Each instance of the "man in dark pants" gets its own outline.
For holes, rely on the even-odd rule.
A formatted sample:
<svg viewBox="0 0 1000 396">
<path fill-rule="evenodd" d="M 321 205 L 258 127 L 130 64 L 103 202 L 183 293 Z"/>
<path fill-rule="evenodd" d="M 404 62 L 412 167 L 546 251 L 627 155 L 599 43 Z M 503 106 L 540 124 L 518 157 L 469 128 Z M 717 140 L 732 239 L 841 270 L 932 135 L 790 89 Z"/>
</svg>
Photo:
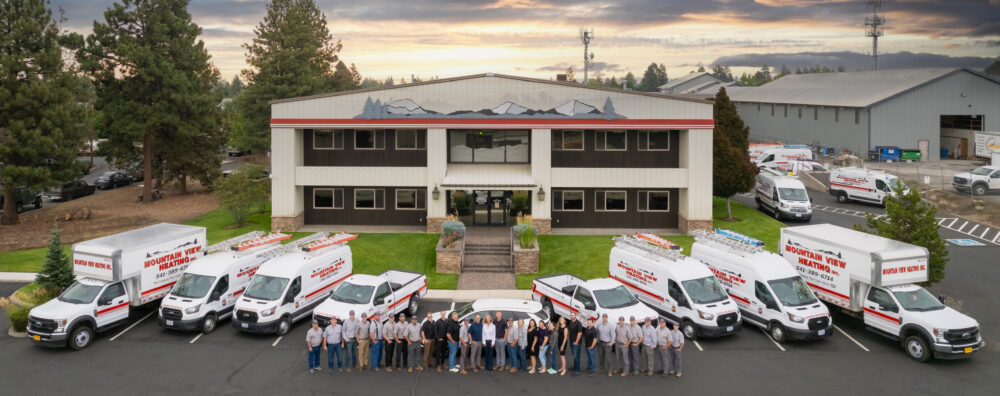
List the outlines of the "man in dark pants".
<svg viewBox="0 0 1000 396">
<path fill-rule="evenodd" d="M 385 365 L 386 372 L 393 372 L 392 367 L 393 355 L 396 343 L 395 335 L 396 331 L 396 326 L 395 317 L 391 315 L 387 315 L 389 320 L 383 325 L 382 339 L 384 353 Z"/>
<path fill-rule="evenodd" d="M 587 357 L 587 365 L 588 377 L 592 377 L 596 373 L 598 365 L 597 358 L 597 351 L 599 347 L 599 333 L 597 329 L 594 325 L 594 318 L 588 318 L 588 326 L 583 333 L 583 344 L 586 349 Z"/>
<path fill-rule="evenodd" d="M 441 372 L 444 365 L 446 364 L 448 356 L 448 347 L 446 338 L 448 327 L 448 320 L 445 312 L 441 312 L 439 319 L 435 323 L 435 350 L 436 356 L 435 363 L 438 372 Z"/>
<path fill-rule="evenodd" d="M 426 321 L 421 325 L 421 341 L 423 345 L 423 364 L 416 369 L 421 372 L 425 367 L 429 369 L 434 365 L 434 347 L 436 343 L 436 324 L 431 313 L 427 313 Z"/>
<path fill-rule="evenodd" d="M 503 372 L 504 368 L 506 365 L 506 348 L 505 341 L 507 334 L 508 326 L 506 320 L 503 319 L 501 311 L 496 311 L 494 324 L 496 328 L 495 334 L 496 336 L 496 343 L 494 346 L 496 354 L 495 359 L 495 367 L 499 369 L 499 372 Z"/>
<path fill-rule="evenodd" d="M 628 354 L 630 358 L 629 367 L 632 371 L 632 376 L 637 376 L 639 372 L 640 355 L 641 347 L 640 347 L 643 340 L 643 334 L 640 326 L 636 322 L 636 318 L 632 315 L 628 328 L 628 333 L 630 341 L 628 348 Z"/>
<path fill-rule="evenodd" d="M 572 376 L 579 376 L 580 374 L 581 340 L 583 335 L 583 327 L 577 317 L 577 313 L 572 311 L 570 318 L 570 322 L 568 326 L 568 333 L 570 346 L 573 357 L 573 371 Z"/>
<path fill-rule="evenodd" d="M 405 314 L 401 313 L 397 322 L 396 331 L 396 340 L 395 357 L 393 366 L 398 369 L 401 370 L 407 366 L 408 358 L 408 351 L 406 338 L 408 333 L 408 327 Z"/>
</svg>

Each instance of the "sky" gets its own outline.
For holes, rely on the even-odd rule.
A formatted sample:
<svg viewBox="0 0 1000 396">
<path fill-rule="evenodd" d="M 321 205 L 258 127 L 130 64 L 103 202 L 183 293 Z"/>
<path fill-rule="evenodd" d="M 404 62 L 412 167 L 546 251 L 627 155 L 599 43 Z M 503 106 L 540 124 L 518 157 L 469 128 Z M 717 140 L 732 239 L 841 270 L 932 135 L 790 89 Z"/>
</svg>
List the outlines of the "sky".
<svg viewBox="0 0 1000 396">
<path fill-rule="evenodd" d="M 634 0 L 603 1 L 537 0 L 315 0 L 326 16 L 332 35 L 344 45 L 339 57 L 346 63 L 356 65 L 363 77 L 400 79 L 446 77 L 492 72 L 548 79 L 572 66 L 578 79 L 583 79 L 583 46 L 578 35 L 581 27 L 593 28 L 595 36 L 589 47 L 594 56 L 589 76 L 620 77 L 630 70 L 639 78 L 651 62 L 664 64 L 671 78 L 687 74 L 701 65 L 724 64 L 738 73 L 759 69 L 761 65 L 798 67 L 811 65 L 844 66 L 849 70 L 870 68 L 871 39 L 865 37 L 864 18 L 872 16 L 866 0 Z M 887 23 L 878 44 L 882 68 L 965 66 L 981 68 L 1000 55 L 1000 0 L 886 0 L 881 10 Z M 192 0 L 189 6 L 194 22 L 203 28 L 202 38 L 222 76 L 229 79 L 246 67 L 243 45 L 253 37 L 252 30 L 263 18 L 267 0 Z M 51 6 L 63 8 L 66 30 L 89 34 L 93 24 L 113 2 L 109 0 L 51 0 Z"/>
</svg>

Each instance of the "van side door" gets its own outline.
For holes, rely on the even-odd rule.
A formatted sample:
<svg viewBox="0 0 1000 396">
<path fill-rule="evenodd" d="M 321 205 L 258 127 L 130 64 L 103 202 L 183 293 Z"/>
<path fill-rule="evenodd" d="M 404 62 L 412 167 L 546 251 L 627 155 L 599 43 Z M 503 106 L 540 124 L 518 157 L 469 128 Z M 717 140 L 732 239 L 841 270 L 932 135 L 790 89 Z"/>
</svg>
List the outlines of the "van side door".
<svg viewBox="0 0 1000 396">
<path fill-rule="evenodd" d="M 218 311 L 225 310 L 231 310 L 235 302 L 229 290 L 229 279 L 228 274 L 221 276 L 209 294 L 205 309 Z"/>
<path fill-rule="evenodd" d="M 373 312 L 380 313 L 383 317 L 392 313 L 387 311 L 389 306 L 392 302 L 391 290 L 387 282 L 383 282 L 376 288 L 373 299 Z"/>
<path fill-rule="evenodd" d="M 882 180 L 875 180 L 875 199 L 881 200 L 885 196 L 889 195 L 891 190 L 886 183 Z"/>
<path fill-rule="evenodd" d="M 578 318 L 585 323 L 587 318 L 596 318 L 597 316 L 596 311 L 597 309 L 595 300 L 592 293 L 584 287 L 577 287 L 575 294 L 571 302 L 571 306 L 578 312 Z"/>
<path fill-rule="evenodd" d="M 864 320 L 865 324 L 893 335 L 898 335 L 901 325 L 901 321 L 899 305 L 888 291 L 875 287 L 871 287 L 864 303 Z"/>
<path fill-rule="evenodd" d="M 129 310 L 129 303 L 126 291 L 122 282 L 116 282 L 105 287 L 104 291 L 100 294 L 97 300 L 97 306 L 95 310 L 95 319 L 99 328 L 128 318 Z"/>
</svg>

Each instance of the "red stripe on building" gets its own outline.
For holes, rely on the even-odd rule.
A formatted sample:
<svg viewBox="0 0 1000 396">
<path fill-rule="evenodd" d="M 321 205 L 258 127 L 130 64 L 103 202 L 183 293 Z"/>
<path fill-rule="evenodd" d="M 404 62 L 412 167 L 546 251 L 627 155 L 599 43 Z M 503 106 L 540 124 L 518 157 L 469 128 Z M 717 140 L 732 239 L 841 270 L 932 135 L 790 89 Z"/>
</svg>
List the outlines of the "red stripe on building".
<svg viewBox="0 0 1000 396">
<path fill-rule="evenodd" d="M 165 284 L 155 288 L 142 292 L 141 295 L 144 296 L 146 295 L 160 290 L 174 285 L 177 282 L 170 282 L 172 283 Z"/>
<path fill-rule="evenodd" d="M 271 119 L 271 127 L 298 126 L 352 126 L 356 125 L 377 126 L 438 126 L 479 125 L 487 128 L 493 126 L 500 128 L 511 125 L 564 126 L 576 126 L 580 125 L 616 127 L 647 127 L 651 128 L 662 127 L 695 127 L 703 129 L 708 129 L 714 126 L 714 119 L 621 119 L 607 120 L 600 118 L 591 118 L 577 119 L 573 118 L 559 119 L 527 118 L 516 119 L 512 118 L 481 118 L 473 119 L 451 118 L 407 118 L 373 119 L 354 118 L 348 119 L 305 119 L 291 118 L 289 119 Z"/>
<path fill-rule="evenodd" d="M 746 299 L 730 294 L 729 295 L 730 297 L 734 299 L 749 305 L 750 303 L 750 301 Z"/>
<path fill-rule="evenodd" d="M 656 299 L 663 302 L 664 299 L 656 294 L 648 291 L 640 287 L 621 279 L 614 276 L 610 276 L 610 278 L 620 282 L 631 288 L 635 289 Z"/>
<path fill-rule="evenodd" d="M 830 182 L 831 186 L 835 186 L 849 188 L 856 189 L 864 191 L 872 191 L 871 189 L 860 187 L 848 185 L 840 183 L 838 183 Z"/>
<path fill-rule="evenodd" d="M 864 308 L 864 312 L 873 314 L 877 317 L 894 322 L 894 323 L 898 324 L 900 323 L 900 319 L 882 313 L 868 308 Z"/>
<path fill-rule="evenodd" d="M 349 272 L 349 274 L 313 292 L 305 296 L 306 299 L 310 298 L 315 295 L 327 289 L 349 277 L 353 274 Z"/>
<path fill-rule="evenodd" d="M 124 302 L 124 303 L 102 310 L 96 312 L 96 315 L 99 316 L 105 313 L 122 308 L 123 307 L 127 307 L 129 304 L 129 302 Z"/>
<path fill-rule="evenodd" d="M 807 285 L 813 288 L 845 299 L 850 300 L 850 297 L 847 296 L 833 291 L 816 285 L 812 283 L 807 282 Z"/>
</svg>

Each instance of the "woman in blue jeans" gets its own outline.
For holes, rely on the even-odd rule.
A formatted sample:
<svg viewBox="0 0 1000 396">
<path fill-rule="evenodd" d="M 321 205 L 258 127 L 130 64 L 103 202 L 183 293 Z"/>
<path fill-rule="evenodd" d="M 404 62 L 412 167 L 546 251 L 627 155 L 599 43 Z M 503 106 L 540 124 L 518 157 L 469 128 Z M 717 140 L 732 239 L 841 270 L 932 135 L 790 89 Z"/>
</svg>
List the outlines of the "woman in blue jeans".
<svg viewBox="0 0 1000 396">
<path fill-rule="evenodd" d="M 540 360 L 540 366 L 537 372 L 539 374 L 545 373 L 549 340 L 550 331 L 547 325 L 543 322 L 539 327 L 538 334 L 538 342 L 540 346 L 538 355 Z"/>
<path fill-rule="evenodd" d="M 493 358 L 494 344 L 496 341 L 496 328 L 490 315 L 486 315 L 484 324 L 483 325 L 483 337 L 485 360 L 486 364 L 485 369 L 488 371 L 492 371 L 493 363 Z M 474 360 L 478 360 L 478 357 L 474 357 Z"/>
</svg>

